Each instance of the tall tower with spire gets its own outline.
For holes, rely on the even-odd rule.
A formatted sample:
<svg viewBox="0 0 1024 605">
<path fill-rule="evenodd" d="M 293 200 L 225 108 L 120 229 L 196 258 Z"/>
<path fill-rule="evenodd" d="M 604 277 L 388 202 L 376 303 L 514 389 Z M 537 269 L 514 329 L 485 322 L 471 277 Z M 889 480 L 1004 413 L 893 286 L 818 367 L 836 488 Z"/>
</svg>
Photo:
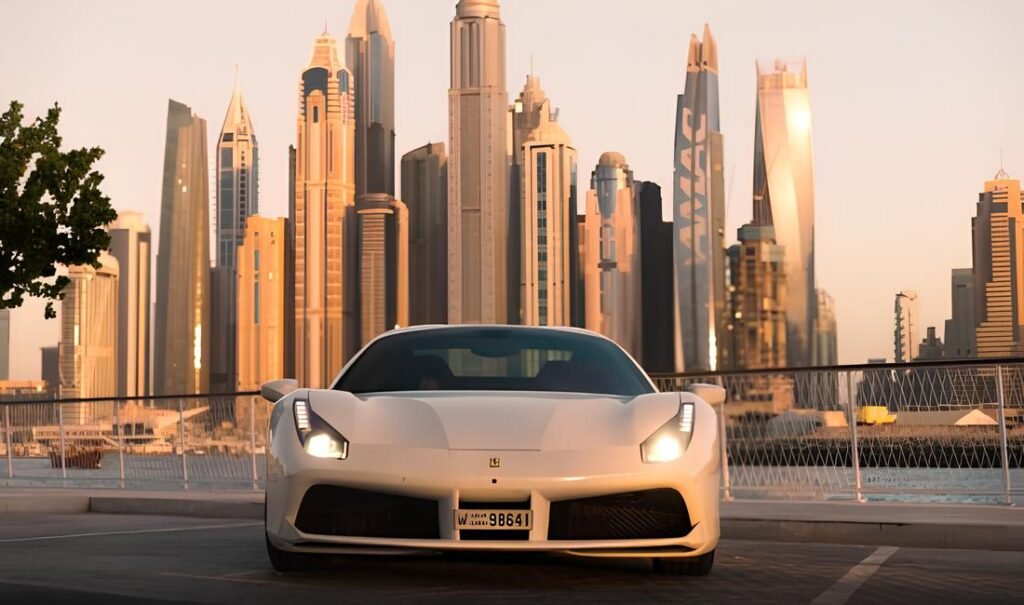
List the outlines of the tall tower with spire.
<svg viewBox="0 0 1024 605">
<path fill-rule="evenodd" d="M 295 341 L 296 378 L 303 387 L 325 388 L 358 346 L 356 314 L 356 243 L 354 138 L 355 118 L 352 74 L 339 62 L 335 39 L 325 31 L 316 41 L 311 58 L 299 81 L 299 104 L 292 199 L 290 215 L 294 217 Z"/>
<path fill-rule="evenodd" d="M 362 345 L 397 324 L 408 325 L 408 221 L 405 205 L 394 197 L 395 154 L 394 149 L 394 44 L 381 0 L 358 0 L 353 13 L 346 42 L 346 58 L 353 75 L 355 93 L 355 201 L 358 224 L 358 308 L 360 339 Z"/>
<path fill-rule="evenodd" d="M 236 312 L 236 249 L 243 242 L 247 217 L 258 213 L 258 146 L 252 122 L 239 86 L 236 72 L 236 79 L 229 105 L 217 143 L 216 160 L 216 208 L 215 212 L 216 262 L 211 281 L 212 293 L 211 387 L 216 391 L 232 391 L 235 387 L 236 362 L 235 358 Z"/>
<path fill-rule="evenodd" d="M 451 27 L 451 82 L 449 92 L 448 233 L 449 323 L 504 323 L 508 321 L 508 238 L 510 221 L 519 218 L 508 212 L 507 151 L 507 92 L 505 78 L 505 31 L 497 0 L 459 0 Z"/>
<path fill-rule="evenodd" d="M 702 41 L 692 34 L 690 41 L 684 93 L 677 98 L 674 164 L 673 211 L 676 326 L 674 346 L 677 370 L 708 371 L 718 368 L 719 348 L 718 339 L 724 334 L 725 284 L 723 138 L 720 130 L 718 92 L 718 50 L 709 27 L 705 25 Z"/>
</svg>

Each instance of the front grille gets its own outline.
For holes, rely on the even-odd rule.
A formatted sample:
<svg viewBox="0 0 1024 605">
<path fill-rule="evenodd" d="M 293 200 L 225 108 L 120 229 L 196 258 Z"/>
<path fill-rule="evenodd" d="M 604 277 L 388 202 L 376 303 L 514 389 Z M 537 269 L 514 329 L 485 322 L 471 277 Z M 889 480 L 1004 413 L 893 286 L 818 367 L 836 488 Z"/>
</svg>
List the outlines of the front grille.
<svg viewBox="0 0 1024 605">
<path fill-rule="evenodd" d="M 524 541 L 529 540 L 529 530 L 501 530 L 485 529 L 483 530 L 459 530 L 460 539 L 464 541 L 489 540 Z M 459 509 L 468 510 L 530 510 L 530 500 L 514 502 L 487 502 L 459 500 Z"/>
<path fill-rule="evenodd" d="M 686 505 L 680 493 L 673 489 L 665 488 L 554 502 L 550 506 L 548 540 L 598 540 L 675 538 L 687 535 L 692 529 Z"/>
<path fill-rule="evenodd" d="M 296 528 L 305 533 L 342 536 L 417 539 L 436 539 L 440 537 L 437 501 L 329 485 L 316 485 L 308 489 L 300 505 L 295 524 Z"/>
</svg>

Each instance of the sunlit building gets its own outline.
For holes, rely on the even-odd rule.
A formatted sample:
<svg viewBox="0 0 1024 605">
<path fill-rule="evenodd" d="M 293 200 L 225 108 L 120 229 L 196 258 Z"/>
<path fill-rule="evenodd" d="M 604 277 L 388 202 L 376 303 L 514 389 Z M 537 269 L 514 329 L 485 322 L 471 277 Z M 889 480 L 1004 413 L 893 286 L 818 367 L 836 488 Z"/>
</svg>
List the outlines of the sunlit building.
<svg viewBox="0 0 1024 605">
<path fill-rule="evenodd" d="M 979 197 L 976 216 L 972 219 L 973 241 L 976 341 L 977 357 L 1016 357 L 1024 355 L 1024 265 L 1024 210 L 1022 204 L 1020 181 L 1012 178 L 1002 168 L 992 180 L 986 181 L 984 190 Z"/>
<path fill-rule="evenodd" d="M 293 317 L 292 300 L 285 295 L 290 279 L 287 270 L 290 255 L 287 219 L 249 215 L 243 242 L 237 249 L 237 333 L 236 338 L 237 382 L 234 388 L 238 391 L 257 391 L 264 382 L 291 376 L 293 351 L 287 345 L 287 336 Z M 254 405 L 259 413 L 256 420 L 260 431 L 266 426 L 266 404 L 262 401 L 252 402 L 246 397 L 236 403 L 235 417 L 239 428 L 248 429 L 250 425 L 249 412 Z"/>
<path fill-rule="evenodd" d="M 712 36 L 709 27 L 705 25 L 702 42 L 693 34 L 690 40 L 684 93 L 677 98 L 674 162 L 673 210 L 676 319 L 679 328 L 674 333 L 674 347 L 678 370 L 695 371 L 716 370 L 720 356 L 718 340 L 722 337 L 726 301 L 724 232 L 725 223 L 723 159 L 723 140 L 719 119 L 717 43 Z"/>
<path fill-rule="evenodd" d="M 401 161 L 401 196 L 408 208 L 409 220 L 409 321 L 411 325 L 442 324 L 447 322 L 448 268 L 447 245 L 447 159 L 443 143 L 429 143 L 405 154 Z"/>
<path fill-rule="evenodd" d="M 209 391 L 210 319 L 209 179 L 208 173 L 206 121 L 193 114 L 188 106 L 169 100 L 162 192 L 159 246 L 157 260 L 155 312 L 153 318 L 153 392 L 158 395 L 204 393 Z"/>
<path fill-rule="evenodd" d="M 448 233 L 448 319 L 450 323 L 505 323 L 509 320 L 508 303 L 508 239 L 509 227 L 507 165 L 507 93 L 505 79 L 505 25 L 501 22 L 498 0 L 459 0 L 450 31 L 451 82 L 449 92 Z"/>
<path fill-rule="evenodd" d="M 787 361 L 790 366 L 808 366 L 813 362 L 813 342 L 814 316 L 817 304 L 814 273 L 814 198 L 811 115 L 806 62 L 787 63 L 777 60 L 770 68 L 758 64 L 758 90 L 755 133 L 753 193 L 754 197 L 754 225 L 773 225 L 776 242 L 784 248 L 787 286 Z"/>
<path fill-rule="evenodd" d="M 317 38 L 309 65 L 302 73 L 298 88 L 299 104 L 292 198 L 295 202 L 289 216 L 294 217 L 295 341 L 296 380 L 304 387 L 317 388 L 327 387 L 345 361 L 358 347 L 357 219 L 355 213 L 354 147 L 355 121 L 351 73 L 339 62 L 335 39 L 325 32 Z"/>
<path fill-rule="evenodd" d="M 361 344 L 365 344 L 380 334 L 395 327 L 408 325 L 408 263 L 409 219 L 405 204 L 388 194 L 371 193 L 360 196 L 356 205 L 359 227 L 359 275 Z"/>
<path fill-rule="evenodd" d="M 61 305 L 61 340 L 59 352 L 60 398 L 86 398 L 116 396 L 118 388 L 118 331 L 119 269 L 117 259 L 106 253 L 101 253 L 97 260 L 101 265 L 98 269 L 90 265 L 73 266 L 67 271 L 70 282 L 64 290 Z M 63 406 L 64 421 L 69 424 L 86 424 L 109 419 L 113 409 L 112 404 L 76 403 Z"/>
<path fill-rule="evenodd" d="M 591 179 L 591 187 L 587 194 L 583 269 L 585 290 L 585 327 L 609 337 L 638 359 L 641 354 L 641 278 L 639 224 L 633 175 L 622 155 L 615 152 L 606 152 L 601 155 Z"/>
<path fill-rule="evenodd" d="M 730 294 L 729 317 L 726 327 L 726 337 L 722 341 L 724 366 L 728 369 L 772 369 L 787 366 L 786 326 L 787 290 L 785 251 L 775 240 L 773 226 L 748 224 L 738 228 L 739 243 L 729 248 L 728 253 L 730 264 Z"/>
<path fill-rule="evenodd" d="M 118 262 L 119 274 L 117 394 L 130 397 L 150 395 L 150 334 L 151 250 L 151 233 L 141 214 L 136 212 L 121 211 L 116 220 L 107 227 L 111 238 L 110 253 Z"/>
<path fill-rule="evenodd" d="M 894 345 L 894 361 L 898 363 L 912 361 L 918 356 L 919 338 L 919 326 L 917 292 L 912 290 L 899 291 L 895 296 L 894 310 L 895 314 Z"/>
<path fill-rule="evenodd" d="M 0 309 L 0 380 L 9 380 L 10 353 L 10 309 Z"/>
<path fill-rule="evenodd" d="M 960 359 L 974 357 L 976 353 L 975 334 L 975 313 L 974 272 L 972 268 L 952 269 L 951 276 L 951 319 L 946 320 L 944 334 L 945 346 L 944 357 L 952 359 Z"/>
<path fill-rule="evenodd" d="M 813 347 L 814 353 L 813 366 L 832 366 L 838 364 L 838 342 L 836 308 L 833 298 L 822 288 L 817 288 L 817 307 L 815 315 L 814 345 Z"/>
<path fill-rule="evenodd" d="M 258 146 L 252 122 L 239 86 L 236 82 L 217 142 L 216 159 L 216 209 L 215 213 L 216 255 L 215 267 L 211 274 L 211 298 L 212 328 L 210 370 L 211 387 L 216 391 L 230 391 L 235 385 L 236 360 L 235 356 L 236 314 L 236 249 L 242 242 L 245 233 L 247 217 L 259 212 L 258 186 L 259 168 Z"/>
<path fill-rule="evenodd" d="M 518 304 L 521 324 L 539 326 L 571 326 L 571 291 L 578 262 L 576 258 L 577 155 L 568 136 L 557 122 L 557 114 L 540 88 L 539 79 L 531 75 L 513 110 L 523 107 L 522 114 L 528 111 L 536 113 L 535 125 L 515 151 L 521 162 L 514 172 L 521 175 L 517 208 L 519 250 L 518 273 L 520 277 Z"/>
</svg>

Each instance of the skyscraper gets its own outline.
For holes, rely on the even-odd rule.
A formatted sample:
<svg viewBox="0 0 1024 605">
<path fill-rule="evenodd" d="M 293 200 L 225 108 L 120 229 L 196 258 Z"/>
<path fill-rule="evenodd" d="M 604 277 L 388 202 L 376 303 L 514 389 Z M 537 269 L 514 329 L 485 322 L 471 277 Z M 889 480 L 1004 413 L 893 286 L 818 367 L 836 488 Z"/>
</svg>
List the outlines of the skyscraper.
<svg viewBox="0 0 1024 605">
<path fill-rule="evenodd" d="M 236 81 L 217 143 L 216 168 L 216 223 L 215 228 L 217 244 L 216 263 L 211 279 L 212 329 L 210 371 L 212 388 L 217 391 L 230 391 L 235 387 L 236 283 L 236 249 L 243 241 L 247 217 L 259 212 L 258 188 L 259 168 L 258 145 L 252 122 L 239 87 Z"/>
<path fill-rule="evenodd" d="M 119 264 L 119 293 L 117 379 L 117 394 L 123 396 L 144 396 L 150 394 L 150 344 L 151 232 L 140 213 L 123 211 L 108 228 L 111 237 L 110 252 Z"/>
<path fill-rule="evenodd" d="M 68 269 L 69 285 L 65 288 L 61 308 L 61 338 L 59 354 L 61 398 L 83 398 L 115 396 L 117 392 L 118 358 L 118 277 L 119 269 L 117 259 L 104 252 L 97 259 L 101 266 L 97 269 L 90 265 L 74 266 Z M 64 421 L 70 424 L 84 424 L 106 419 L 105 409 L 98 409 L 96 404 L 78 403 L 64 406 Z"/>
<path fill-rule="evenodd" d="M 169 100 L 163 179 L 154 325 L 153 394 L 182 394 L 207 392 L 209 387 L 210 329 L 210 282 L 208 166 L 207 155 L 206 121 L 193 114 L 188 106 Z"/>
<path fill-rule="evenodd" d="M 10 351 L 10 309 L 0 309 L 0 380 L 9 380 Z"/>
<path fill-rule="evenodd" d="M 951 273 L 951 319 L 945 321 L 945 346 L 944 357 L 952 359 L 972 358 L 976 355 L 975 332 L 975 310 L 974 271 L 971 267 L 964 269 L 953 269 Z"/>
<path fill-rule="evenodd" d="M 755 133 L 754 166 L 754 224 L 773 226 L 777 243 L 785 250 L 785 271 L 787 282 L 787 361 L 790 366 L 807 366 L 813 363 L 813 343 L 814 315 L 817 305 L 814 272 L 814 200 L 811 119 L 806 62 L 802 61 L 791 64 L 777 60 L 770 69 L 758 65 L 758 90 Z"/>
<path fill-rule="evenodd" d="M 395 138 L 395 83 L 394 79 L 395 47 L 382 0 L 357 0 L 350 22 L 345 44 L 346 62 L 352 74 L 355 94 L 355 194 L 357 203 L 362 195 L 369 193 L 395 194 L 394 180 L 395 162 L 394 142 Z"/>
<path fill-rule="evenodd" d="M 673 210 L 676 318 L 679 328 L 673 334 L 677 369 L 691 371 L 716 370 L 719 359 L 719 339 L 722 333 L 726 300 L 725 279 L 723 141 L 719 123 L 717 44 L 705 24 L 702 43 L 695 34 L 691 36 L 688 54 L 685 90 L 677 99 L 674 164 Z"/>
<path fill-rule="evenodd" d="M 505 82 L 505 27 L 501 21 L 497 0 L 459 0 L 451 27 L 451 83 L 449 91 L 448 250 L 449 323 L 504 323 L 508 321 L 508 243 L 509 221 L 516 218 L 508 212 L 507 153 L 506 128 L 507 94 Z"/>
<path fill-rule="evenodd" d="M 381 193 L 360 196 L 356 205 L 359 227 L 359 275 L 361 344 L 365 344 L 380 334 L 397 325 L 408 326 L 408 221 L 408 213 L 404 204 L 390 195 Z"/>
<path fill-rule="evenodd" d="M 429 143 L 403 155 L 401 162 L 401 195 L 408 207 L 409 219 L 409 323 L 414 325 L 447 323 L 448 302 L 447 199 L 447 159 L 443 143 Z"/>
<path fill-rule="evenodd" d="M 919 345 L 919 354 L 916 360 L 926 361 L 943 359 L 944 354 L 944 346 L 942 340 L 936 337 L 936 329 L 933 325 L 926 328 L 926 335 Z"/>
<path fill-rule="evenodd" d="M 739 243 L 729 248 L 728 253 L 730 264 L 730 319 L 726 327 L 726 336 L 723 340 L 723 365 L 729 369 L 772 369 L 787 366 L 786 326 L 787 290 L 785 251 L 775 242 L 774 228 L 768 225 L 747 224 L 738 229 Z"/>
<path fill-rule="evenodd" d="M 1019 180 L 1013 179 L 1001 168 L 992 180 L 986 181 L 984 190 L 979 197 L 976 217 L 972 219 L 973 241 L 976 344 L 978 357 L 1014 357 L 1024 355 L 1024 256 L 1024 214 Z"/>
<path fill-rule="evenodd" d="M 834 299 L 822 288 L 817 288 L 817 306 L 815 316 L 815 327 L 814 334 L 815 342 L 813 348 L 815 366 L 832 366 L 838 364 L 838 342 L 836 313 Z"/>
<path fill-rule="evenodd" d="M 919 325 L 917 297 L 917 292 L 912 290 L 905 290 L 896 293 L 894 306 L 895 318 L 894 343 L 894 359 L 896 363 L 913 361 L 918 355 L 919 339 Z"/>
<path fill-rule="evenodd" d="M 670 277 L 673 273 L 673 223 L 662 220 L 662 198 L 660 186 L 652 182 L 639 182 L 637 188 L 637 199 L 640 217 L 641 313 L 642 352 L 639 361 L 647 372 L 672 372 L 675 368 L 675 335 L 678 331 L 675 326 L 674 283 Z"/>
<path fill-rule="evenodd" d="M 46 384 L 46 390 L 49 396 L 53 398 L 59 397 L 60 377 L 60 366 L 59 345 L 40 348 L 41 366 L 41 378 Z"/>
<path fill-rule="evenodd" d="M 601 333 L 615 341 L 632 355 L 639 358 L 641 354 L 641 281 L 639 224 L 633 175 L 622 155 L 615 152 L 605 152 L 600 157 L 592 176 L 586 203 L 584 269 L 586 328 Z"/>
<path fill-rule="evenodd" d="M 574 261 L 576 246 L 577 156 L 568 136 L 557 123 L 557 112 L 552 110 L 539 85 L 539 79 L 531 75 L 513 111 L 519 108 L 524 99 L 540 99 L 536 108 L 537 122 L 516 151 L 522 162 L 515 172 L 521 175 L 518 209 L 519 255 L 516 272 L 521 280 L 517 305 L 520 310 L 518 321 L 524 325 L 547 326 L 571 326 L 571 292 L 577 268 Z M 523 113 L 534 110 L 529 105 L 523 104 Z"/>
<path fill-rule="evenodd" d="M 237 383 L 234 388 L 239 391 L 258 390 L 264 382 L 290 376 L 294 351 L 287 347 L 287 334 L 293 322 L 293 300 L 286 296 L 286 285 L 292 280 L 287 271 L 287 261 L 290 255 L 287 219 L 250 215 L 247 219 L 243 244 L 237 248 L 237 335 L 235 340 L 237 349 Z M 246 430 L 250 425 L 248 417 L 251 402 L 242 398 L 236 407 L 235 416 L 238 426 Z M 267 405 L 257 401 L 258 410 L 264 412 L 257 419 L 257 426 L 265 426 Z"/>
<path fill-rule="evenodd" d="M 355 118 L 351 74 L 338 60 L 335 39 L 325 32 L 316 41 L 311 59 L 299 82 L 299 109 L 292 198 L 295 203 L 289 214 L 294 217 L 294 246 L 296 378 L 303 387 L 326 388 L 359 343 L 357 316 L 357 224 L 354 201 L 354 152 Z"/>
</svg>

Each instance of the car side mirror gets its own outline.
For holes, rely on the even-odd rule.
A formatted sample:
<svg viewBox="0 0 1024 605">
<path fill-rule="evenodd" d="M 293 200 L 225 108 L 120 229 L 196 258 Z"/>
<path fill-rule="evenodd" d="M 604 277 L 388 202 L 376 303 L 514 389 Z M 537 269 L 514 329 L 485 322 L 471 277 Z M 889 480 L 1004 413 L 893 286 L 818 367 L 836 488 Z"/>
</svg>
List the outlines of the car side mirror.
<svg viewBox="0 0 1024 605">
<path fill-rule="evenodd" d="M 263 398 L 272 403 L 275 403 L 285 396 L 294 391 L 298 388 L 298 382 L 294 379 L 280 379 L 264 383 L 261 387 L 260 393 Z"/>
<path fill-rule="evenodd" d="M 717 385 L 704 383 L 693 383 L 686 387 L 686 391 L 690 392 L 704 400 L 709 404 L 713 406 L 718 406 L 724 404 L 726 397 L 726 390 L 722 387 Z"/>
</svg>

